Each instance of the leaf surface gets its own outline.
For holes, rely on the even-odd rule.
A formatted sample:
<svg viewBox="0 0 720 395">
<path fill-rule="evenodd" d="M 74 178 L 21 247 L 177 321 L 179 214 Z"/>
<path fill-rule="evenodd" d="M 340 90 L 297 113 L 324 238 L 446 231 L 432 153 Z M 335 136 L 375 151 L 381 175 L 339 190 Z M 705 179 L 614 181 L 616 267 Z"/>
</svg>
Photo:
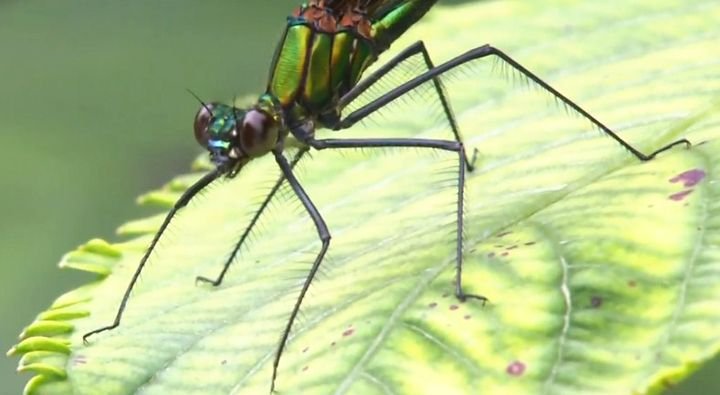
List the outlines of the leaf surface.
<svg viewBox="0 0 720 395">
<path fill-rule="evenodd" d="M 444 80 L 468 147 L 479 151 L 476 171 L 467 174 L 465 197 L 464 287 L 467 292 L 488 296 L 488 305 L 454 298 L 457 159 L 452 154 L 414 150 L 319 152 L 299 165 L 298 176 L 326 220 L 333 236 L 329 253 L 296 322 L 281 361 L 277 385 L 281 393 L 415 394 L 522 393 L 554 394 L 654 393 L 680 379 L 717 353 L 720 293 L 718 177 L 720 154 L 720 64 L 717 59 L 720 37 L 712 32 L 720 15 L 720 5 L 713 1 L 638 1 L 621 5 L 589 1 L 487 2 L 436 8 L 394 47 L 395 51 L 422 36 L 437 64 L 485 42 L 492 42 L 572 98 L 645 153 L 685 136 L 695 144 L 691 149 L 676 148 L 641 164 L 619 145 L 491 59 L 448 75 Z M 136 237 L 113 245 L 97 239 L 66 255 L 60 265 L 99 274 L 100 280 L 62 296 L 28 328 L 12 353 L 22 354 L 21 369 L 37 373 L 26 389 L 33 394 L 145 393 L 260 394 L 269 390 L 273 356 L 298 292 L 319 247 L 315 228 L 288 187 L 283 189 L 219 288 L 194 284 L 195 276 L 216 276 L 242 230 L 279 173 L 270 157 L 253 162 L 235 179 L 217 184 L 180 214 L 150 262 L 130 300 L 121 326 L 82 345 L 81 334 L 111 323 L 125 287 L 163 214 L 122 225 L 119 233 Z M 394 136 L 451 137 L 437 122 L 437 106 L 428 105 L 431 91 L 419 89 L 353 130 L 322 137 Z M 144 196 L 142 202 L 169 207 L 201 172 L 180 176 L 163 189 Z M 388 84 L 405 78 L 396 73 Z"/>
</svg>

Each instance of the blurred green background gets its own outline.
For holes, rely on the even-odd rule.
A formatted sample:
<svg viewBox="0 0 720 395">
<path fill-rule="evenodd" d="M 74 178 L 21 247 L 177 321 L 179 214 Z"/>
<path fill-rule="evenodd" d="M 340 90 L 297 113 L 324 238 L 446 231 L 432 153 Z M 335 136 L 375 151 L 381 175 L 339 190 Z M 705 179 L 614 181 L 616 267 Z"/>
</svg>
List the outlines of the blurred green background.
<svg viewBox="0 0 720 395">
<path fill-rule="evenodd" d="M 64 253 L 93 237 L 113 239 L 114 228 L 126 221 L 149 213 L 133 204 L 135 197 L 184 171 L 201 150 L 192 138 L 191 124 L 198 104 L 184 89 L 189 88 L 207 100 L 230 100 L 233 96 L 262 92 L 269 63 L 288 14 L 299 0 L 164 0 L 148 1 L 70 0 L 0 1 L 0 168 L 4 171 L 0 179 L 0 285 L 0 349 L 9 350 L 21 330 L 58 295 L 91 279 L 87 274 L 60 270 L 55 266 Z M 18 394 L 28 377 L 15 374 L 16 358 L 0 358 L 0 394 Z M 671 391 L 675 394 L 712 393 L 702 377 Z M 720 371 L 717 362 L 703 376 Z"/>
<path fill-rule="evenodd" d="M 0 301 L 0 350 L 10 349 L 23 327 L 62 293 L 91 279 L 87 274 L 57 269 L 57 262 L 64 253 L 93 237 L 113 238 L 115 228 L 127 220 L 148 214 L 133 203 L 139 194 L 163 184 L 174 175 L 187 170 L 191 161 L 202 151 L 193 139 L 192 122 L 198 103 L 185 91 L 187 87 L 206 99 L 229 100 L 236 94 L 260 93 L 263 88 L 268 64 L 294 0 L 210 0 L 206 1 L 174 0 L 141 1 L 68 0 L 0 1 L 0 168 L 4 169 L 0 181 L 0 286 L 4 294 Z M 28 376 L 15 374 L 17 358 L 0 358 L 0 394 L 19 394 Z"/>
</svg>

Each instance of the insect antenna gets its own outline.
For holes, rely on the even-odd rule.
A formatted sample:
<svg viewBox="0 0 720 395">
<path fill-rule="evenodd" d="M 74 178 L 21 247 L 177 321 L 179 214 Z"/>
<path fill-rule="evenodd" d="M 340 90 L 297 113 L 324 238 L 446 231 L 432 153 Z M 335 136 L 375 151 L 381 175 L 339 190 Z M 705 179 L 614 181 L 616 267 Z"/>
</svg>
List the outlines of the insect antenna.
<svg viewBox="0 0 720 395">
<path fill-rule="evenodd" d="M 186 88 L 186 91 L 190 94 L 209 112 L 212 117 L 214 117 L 214 115 L 210 107 L 196 94 L 191 90 L 188 88 Z"/>
</svg>

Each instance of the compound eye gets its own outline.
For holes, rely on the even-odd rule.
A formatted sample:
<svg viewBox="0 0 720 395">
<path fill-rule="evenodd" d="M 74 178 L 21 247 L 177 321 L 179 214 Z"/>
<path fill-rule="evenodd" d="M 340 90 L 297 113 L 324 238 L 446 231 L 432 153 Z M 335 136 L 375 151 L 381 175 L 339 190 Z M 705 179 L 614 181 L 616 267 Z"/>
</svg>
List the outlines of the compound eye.
<svg viewBox="0 0 720 395">
<path fill-rule="evenodd" d="M 278 131 L 278 126 L 276 122 L 270 115 L 259 109 L 252 109 L 245 114 L 242 125 L 241 136 L 241 143 L 244 151 L 250 153 L 251 156 L 264 154 L 274 147 L 277 141 Z"/>
<path fill-rule="evenodd" d="M 213 117 L 212 111 L 214 107 L 213 104 L 203 104 L 197 113 L 195 117 L 194 124 L 194 133 L 196 141 L 203 147 L 207 147 L 208 142 L 210 138 L 209 125 Z"/>
</svg>

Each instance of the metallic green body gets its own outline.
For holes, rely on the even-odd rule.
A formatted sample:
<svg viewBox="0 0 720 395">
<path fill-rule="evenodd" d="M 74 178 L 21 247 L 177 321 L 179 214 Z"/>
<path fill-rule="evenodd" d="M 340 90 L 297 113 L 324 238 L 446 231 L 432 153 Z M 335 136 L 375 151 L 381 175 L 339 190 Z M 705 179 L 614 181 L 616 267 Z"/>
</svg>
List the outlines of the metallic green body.
<svg viewBox="0 0 720 395">
<path fill-rule="evenodd" d="M 438 0 L 392 0 L 384 2 L 389 5 L 382 7 L 378 11 L 379 16 L 373 21 L 373 38 L 377 47 L 381 52 L 386 50 L 390 45 L 423 16 L 424 16 Z"/>
<path fill-rule="evenodd" d="M 376 1 L 370 5 L 371 10 L 366 17 L 370 27 L 369 37 L 358 29 L 338 24 L 331 29 L 321 23 L 328 19 L 310 20 L 302 15 L 302 11 L 307 9 L 308 5 L 302 6 L 298 15 L 289 17 L 287 29 L 277 49 L 272 65 L 266 93 L 276 98 L 285 112 L 289 126 L 313 119 L 322 125 L 323 115 L 329 114 L 331 119 L 339 115 L 338 100 L 358 83 L 364 71 L 401 35 L 430 9 L 436 0 L 388 0 Z"/>
</svg>

